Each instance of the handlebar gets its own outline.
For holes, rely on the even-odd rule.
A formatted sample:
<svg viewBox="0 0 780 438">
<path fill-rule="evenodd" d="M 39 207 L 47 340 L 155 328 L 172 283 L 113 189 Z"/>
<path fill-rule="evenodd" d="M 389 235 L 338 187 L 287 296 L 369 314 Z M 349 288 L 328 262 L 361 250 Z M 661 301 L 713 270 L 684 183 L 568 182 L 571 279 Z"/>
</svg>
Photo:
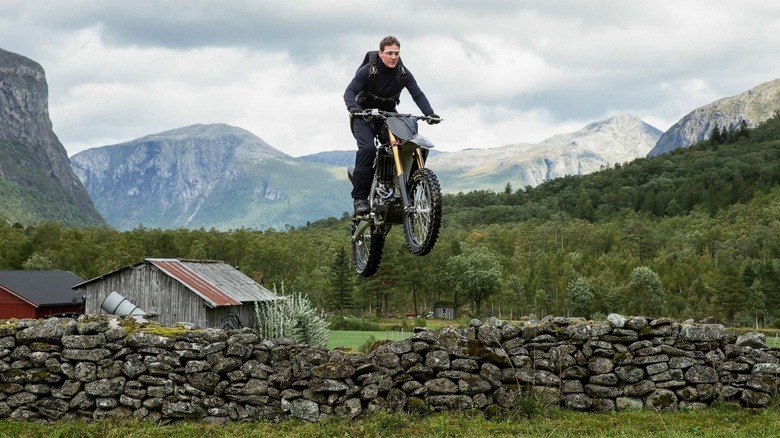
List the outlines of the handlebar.
<svg viewBox="0 0 780 438">
<path fill-rule="evenodd" d="M 414 118 L 425 121 L 431 123 L 432 121 L 439 122 L 445 119 L 440 118 L 422 115 L 418 115 L 398 113 L 380 110 L 378 109 L 372 109 L 368 110 L 364 110 L 359 112 L 351 113 L 351 117 L 362 117 L 367 119 L 372 118 L 378 118 L 385 119 L 389 117 L 399 117 Z"/>
</svg>

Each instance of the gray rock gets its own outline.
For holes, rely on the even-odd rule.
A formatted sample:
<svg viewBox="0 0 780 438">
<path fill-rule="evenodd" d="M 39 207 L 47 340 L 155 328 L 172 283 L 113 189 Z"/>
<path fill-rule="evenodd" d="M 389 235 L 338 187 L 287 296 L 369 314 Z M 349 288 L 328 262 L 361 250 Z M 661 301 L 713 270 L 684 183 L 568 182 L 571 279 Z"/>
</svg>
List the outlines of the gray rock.
<svg viewBox="0 0 780 438">
<path fill-rule="evenodd" d="M 776 375 L 780 374 L 780 364 L 774 363 L 758 363 L 753 366 L 753 373 L 758 375 L 765 374 Z"/>
<path fill-rule="evenodd" d="M 627 321 L 627 320 L 624 316 L 614 313 L 612 313 L 607 316 L 607 320 L 612 326 L 613 327 L 618 328 L 622 328 L 626 325 Z"/>
<path fill-rule="evenodd" d="M 457 384 L 448 379 L 444 378 L 440 378 L 436 379 L 432 379 L 425 382 L 425 387 L 429 394 L 457 394 L 459 389 Z"/>
<path fill-rule="evenodd" d="M 592 373 L 597 374 L 602 374 L 611 373 L 615 366 L 614 362 L 610 359 L 601 357 L 592 357 L 588 363 L 588 368 Z"/>
<path fill-rule="evenodd" d="M 580 393 L 574 394 L 566 394 L 563 398 L 563 402 L 565 407 L 569 409 L 584 411 L 591 409 L 592 405 L 592 398 L 586 394 Z"/>
<path fill-rule="evenodd" d="M 620 366 L 615 368 L 614 372 L 620 380 L 630 384 L 638 382 L 644 378 L 645 372 L 643 368 L 634 366 Z"/>
<path fill-rule="evenodd" d="M 637 397 L 617 397 L 615 403 L 617 411 L 634 410 L 640 410 L 644 408 L 644 402 L 641 398 Z"/>
<path fill-rule="evenodd" d="M 444 409 L 458 411 L 463 411 L 473 409 L 473 400 L 471 397 L 464 395 L 432 395 L 425 398 L 427 404 L 435 409 Z"/>
<path fill-rule="evenodd" d="M 694 365 L 685 372 L 685 380 L 691 383 L 697 384 L 700 383 L 713 383 L 717 382 L 718 378 L 717 373 L 715 369 L 711 367 L 700 365 Z"/>
<path fill-rule="evenodd" d="M 764 408 L 768 406 L 772 400 L 770 394 L 764 392 L 756 391 L 749 389 L 744 389 L 741 394 L 740 398 L 747 407 L 756 408 Z"/>
<path fill-rule="evenodd" d="M 430 351 L 426 356 L 425 361 L 425 365 L 435 371 L 433 372 L 439 371 L 446 370 L 450 369 L 451 365 L 449 354 L 447 352 L 440 350 Z"/>
<path fill-rule="evenodd" d="M 458 381 L 458 388 L 461 393 L 468 395 L 474 395 L 482 393 L 487 393 L 492 391 L 492 385 L 486 380 L 479 376 L 474 376 L 466 377 Z"/>
<path fill-rule="evenodd" d="M 645 397 L 645 405 L 647 409 L 653 409 L 657 411 L 674 411 L 678 410 L 678 400 L 676 395 L 672 391 L 665 389 L 657 389 Z"/>
<path fill-rule="evenodd" d="M 616 387 L 611 387 L 591 384 L 587 384 L 585 387 L 585 393 L 593 398 L 612 399 L 620 396 L 624 393 L 622 388 Z"/>
<path fill-rule="evenodd" d="M 623 389 L 626 396 L 631 397 L 640 397 L 652 392 L 656 390 L 656 384 L 649 380 L 643 380 L 633 384 L 625 385 Z"/>
<path fill-rule="evenodd" d="M 62 344 L 65 348 L 82 349 L 92 349 L 101 346 L 107 342 L 104 334 L 101 333 L 96 335 L 64 335 L 62 338 Z"/>
<path fill-rule="evenodd" d="M 85 392 L 91 396 L 100 397 L 108 397 L 119 396 L 123 392 L 125 384 L 125 377 L 118 377 L 113 379 L 103 379 L 93 382 L 89 382 L 85 384 Z"/>
<path fill-rule="evenodd" d="M 46 319 L 20 331 L 16 335 L 16 340 L 23 344 L 42 343 L 59 344 L 64 334 L 64 328 L 58 318 L 49 318 L 51 319 Z"/>
</svg>

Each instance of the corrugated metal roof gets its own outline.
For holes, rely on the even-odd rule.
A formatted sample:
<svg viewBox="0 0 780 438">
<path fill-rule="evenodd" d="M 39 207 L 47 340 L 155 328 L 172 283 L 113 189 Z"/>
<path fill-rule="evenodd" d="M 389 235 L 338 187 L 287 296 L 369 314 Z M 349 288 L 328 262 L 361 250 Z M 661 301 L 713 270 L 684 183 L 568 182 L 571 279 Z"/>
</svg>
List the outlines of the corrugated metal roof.
<svg viewBox="0 0 780 438">
<path fill-rule="evenodd" d="M 276 301 L 279 297 L 228 264 L 218 261 L 207 261 L 168 259 L 150 259 L 145 260 L 174 278 L 205 300 L 210 306 L 214 307 L 240 305 L 244 302 L 261 301 Z"/>
<path fill-rule="evenodd" d="M 83 292 L 76 293 L 71 287 L 84 280 L 69 271 L 0 271 L 0 284 L 7 290 L 22 298 L 26 301 L 34 303 L 35 307 L 42 306 L 73 304 L 79 304 L 83 302 Z"/>
</svg>

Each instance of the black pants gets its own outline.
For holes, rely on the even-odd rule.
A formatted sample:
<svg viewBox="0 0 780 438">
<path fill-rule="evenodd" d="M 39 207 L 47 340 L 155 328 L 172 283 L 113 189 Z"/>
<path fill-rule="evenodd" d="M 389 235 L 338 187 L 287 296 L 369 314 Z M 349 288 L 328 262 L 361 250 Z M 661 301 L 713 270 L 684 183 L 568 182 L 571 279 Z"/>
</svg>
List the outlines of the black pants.
<svg viewBox="0 0 780 438">
<path fill-rule="evenodd" d="M 374 141 L 375 137 L 381 128 L 383 122 L 380 120 L 375 120 L 367 121 L 361 118 L 351 118 L 350 120 L 352 133 L 357 142 L 358 149 L 356 153 L 355 168 L 353 174 L 353 186 L 352 195 L 353 199 L 367 199 L 369 195 L 374 172 L 373 167 L 377 151 Z"/>
</svg>

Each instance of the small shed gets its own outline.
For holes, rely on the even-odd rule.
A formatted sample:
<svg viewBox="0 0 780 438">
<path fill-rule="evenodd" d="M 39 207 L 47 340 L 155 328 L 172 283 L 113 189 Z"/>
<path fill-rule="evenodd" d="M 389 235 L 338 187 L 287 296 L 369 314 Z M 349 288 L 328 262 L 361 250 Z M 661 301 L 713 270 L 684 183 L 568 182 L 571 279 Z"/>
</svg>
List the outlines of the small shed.
<svg viewBox="0 0 780 438">
<path fill-rule="evenodd" d="M 280 297 L 248 277 L 235 268 L 221 261 L 148 258 L 139 263 L 110 272 L 76 285 L 74 289 L 85 294 L 85 314 L 96 314 L 105 313 L 100 306 L 111 292 L 116 292 L 145 312 L 147 319 L 168 325 L 180 322 L 188 322 L 204 328 L 228 328 L 255 327 L 255 302 L 276 302 Z"/>
<path fill-rule="evenodd" d="M 81 314 L 83 310 L 83 294 L 76 293 L 71 287 L 85 280 L 68 271 L 0 271 L 0 319 L 21 318 L 43 318 L 50 315 L 68 313 Z"/>
<path fill-rule="evenodd" d="M 443 302 L 435 302 L 434 305 L 434 316 L 435 318 L 452 320 L 457 318 L 457 311 L 456 307 L 453 303 Z"/>
</svg>

